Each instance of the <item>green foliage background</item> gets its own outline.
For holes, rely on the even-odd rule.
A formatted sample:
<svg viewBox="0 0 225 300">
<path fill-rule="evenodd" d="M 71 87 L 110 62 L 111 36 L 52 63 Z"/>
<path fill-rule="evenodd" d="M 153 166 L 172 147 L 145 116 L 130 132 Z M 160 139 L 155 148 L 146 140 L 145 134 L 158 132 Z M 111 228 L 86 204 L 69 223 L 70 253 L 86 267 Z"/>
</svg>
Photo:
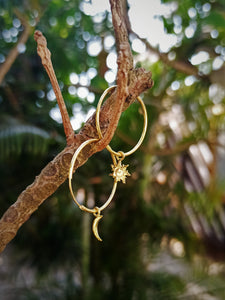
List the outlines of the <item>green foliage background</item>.
<svg viewBox="0 0 225 300">
<path fill-rule="evenodd" d="M 201 286 L 200 298 L 205 293 L 223 300 L 225 292 L 222 281 L 224 270 L 225 229 L 221 228 L 222 242 L 217 240 L 216 235 L 199 237 L 193 229 L 185 207 L 191 207 L 198 217 L 203 216 L 210 228 L 213 221 L 223 209 L 224 185 L 224 175 L 219 172 L 217 165 L 218 150 L 215 146 L 224 130 L 225 99 L 224 86 L 225 81 L 224 62 L 218 70 L 215 66 L 215 58 L 225 59 L 225 6 L 223 0 L 208 1 L 203 0 L 161 1 L 169 5 L 175 3 L 174 11 L 161 17 L 166 32 L 177 36 L 179 42 L 167 52 L 169 64 L 160 59 L 152 62 L 150 56 L 141 61 L 137 52 L 133 51 L 134 57 L 138 64 L 153 72 L 154 87 L 142 96 L 147 107 L 149 122 L 147 135 L 142 148 L 126 160 L 132 174 L 125 185 L 120 184 L 112 204 L 105 213 L 99 229 L 104 243 L 97 242 L 90 232 L 92 219 L 77 208 L 70 197 L 67 181 L 39 208 L 23 226 L 16 237 L 6 249 L 2 257 L 4 264 L 11 258 L 4 276 L 14 286 L 14 290 L 6 290 L 10 299 L 47 299 L 168 299 L 201 299 L 188 289 L 191 284 Z M 0 59 L 2 63 L 16 43 L 23 30 L 18 17 L 22 15 L 31 26 L 32 30 L 39 29 L 46 36 L 56 74 L 71 118 L 79 114 L 85 115 L 96 107 L 99 97 L 109 84 L 103 76 L 109 68 L 106 64 L 107 55 L 116 50 L 115 43 L 108 47 L 104 47 L 105 38 L 114 35 L 109 11 L 103 11 L 97 17 L 86 14 L 83 8 L 89 1 L 79 0 L 67 1 L 59 0 L 47 1 L 37 0 L 25 1 L 1 1 L 0 16 Z M 25 46 L 26 50 L 20 54 L 7 74 L 0 88 L 0 190 L 1 214 L 9 207 L 42 169 L 66 145 L 62 124 L 52 117 L 51 112 L 57 108 L 57 103 L 51 93 L 51 86 L 36 51 L 36 44 L 31 34 Z M 105 150 L 91 158 L 74 176 L 74 188 L 83 194 L 84 202 L 94 198 L 96 204 L 104 202 L 110 192 L 112 180 L 110 176 L 110 157 Z M 187 175 L 181 167 L 189 154 L 189 146 L 203 140 L 209 147 L 214 159 L 209 183 L 200 190 L 188 191 L 185 184 Z M 113 148 L 127 151 L 138 139 L 143 126 L 138 104 L 134 104 L 122 115 L 116 135 L 111 144 Z M 191 65 L 193 56 L 201 51 L 208 52 L 208 59 L 198 64 L 199 77 L 177 71 L 170 62 L 177 61 Z M 184 132 L 179 138 L 168 123 L 162 123 L 162 116 L 169 113 L 179 107 L 181 113 L 172 117 L 182 120 L 180 128 L 193 128 Z M 79 78 L 91 71 L 97 73 L 87 82 L 88 96 L 80 98 L 77 92 L 81 86 L 80 82 L 72 84 L 70 78 L 71 73 L 77 74 Z M 99 41 L 103 49 L 96 55 L 91 55 L 88 49 L 92 41 Z M 219 260 L 219 272 L 211 274 L 210 267 Z M 173 242 L 183 247 L 180 253 L 173 252 Z M 193 36 L 187 37 L 186 31 L 189 26 L 195 27 Z M 211 113 L 219 106 L 220 114 Z M 28 270 L 35 276 L 29 281 Z M 224 155 L 218 163 L 222 166 L 224 162 Z M 159 181 L 159 175 L 164 175 L 165 180 Z M 148 10 L 155 1 L 150 0 Z M 71 86 L 75 87 L 75 92 L 71 94 Z M 19 284 L 23 275 L 24 283 Z M 169 268 L 170 263 L 174 272 Z"/>
</svg>

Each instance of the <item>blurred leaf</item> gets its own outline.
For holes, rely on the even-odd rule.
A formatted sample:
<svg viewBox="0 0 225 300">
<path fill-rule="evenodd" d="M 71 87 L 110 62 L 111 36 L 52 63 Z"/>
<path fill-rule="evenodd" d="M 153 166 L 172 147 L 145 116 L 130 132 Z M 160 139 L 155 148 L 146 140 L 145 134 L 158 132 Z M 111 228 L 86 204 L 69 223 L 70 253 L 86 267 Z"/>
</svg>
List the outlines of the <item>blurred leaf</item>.
<svg viewBox="0 0 225 300">
<path fill-rule="evenodd" d="M 223 28 L 224 30 L 225 25 L 225 21 L 224 12 L 223 14 L 216 11 L 211 11 L 209 15 L 204 19 L 204 22 L 210 25 L 213 25 L 214 28 Z"/>
<path fill-rule="evenodd" d="M 49 143 L 50 139 L 50 135 L 45 131 L 41 129 L 31 125 L 13 125 L 6 127 L 4 126 L 0 127 L 0 141 L 1 147 L 0 154 L 0 158 L 2 161 L 12 156 L 16 156 L 20 155 L 22 151 L 27 151 L 35 155 L 41 155 L 45 154 L 48 148 Z"/>
</svg>

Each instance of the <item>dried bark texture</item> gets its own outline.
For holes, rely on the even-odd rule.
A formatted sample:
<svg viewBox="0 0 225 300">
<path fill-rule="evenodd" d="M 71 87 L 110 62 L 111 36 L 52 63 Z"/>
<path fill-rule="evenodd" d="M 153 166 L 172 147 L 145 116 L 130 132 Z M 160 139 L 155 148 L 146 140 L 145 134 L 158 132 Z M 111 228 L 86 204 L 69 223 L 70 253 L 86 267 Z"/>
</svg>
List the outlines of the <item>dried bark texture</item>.
<svg viewBox="0 0 225 300">
<path fill-rule="evenodd" d="M 47 43 L 46 39 L 42 34 L 40 31 L 35 31 L 34 38 L 36 41 L 38 46 L 37 47 L 37 51 L 42 60 L 42 64 L 44 67 L 49 77 L 55 93 L 58 104 L 62 118 L 65 133 L 67 142 L 67 145 L 71 145 L 73 144 L 74 136 L 74 132 L 71 124 L 64 100 L 59 86 L 58 83 L 54 70 L 51 60 L 51 53 L 47 47 Z"/>
<path fill-rule="evenodd" d="M 133 69 L 133 60 L 130 49 L 125 21 L 123 14 L 123 9 L 121 1 L 115 0 L 110 0 L 118 52 L 118 61 L 117 88 L 107 100 L 102 107 L 100 115 L 100 126 L 104 137 L 96 143 L 86 146 L 79 155 L 75 168 L 76 169 L 86 162 L 88 158 L 96 152 L 100 151 L 108 145 L 114 134 L 122 111 L 126 109 L 133 103 L 137 96 L 146 90 L 152 87 L 153 83 L 150 71 L 146 71 L 142 68 L 138 69 Z M 48 197 L 54 193 L 57 189 L 67 178 L 72 156 L 81 143 L 90 138 L 99 138 L 95 126 L 95 113 L 86 123 L 79 133 L 73 137 L 72 143 L 66 135 L 68 144 L 66 148 L 60 153 L 41 171 L 40 175 L 35 178 L 35 181 L 22 192 L 15 203 L 6 211 L 0 221 L 0 252 L 4 250 L 5 246 L 12 240 L 23 223 L 27 221 L 31 215 Z M 72 131 L 66 131 L 65 127 L 67 123 L 63 122 L 65 133 L 70 135 Z M 52 82 L 54 90 L 58 82 L 54 79 Z M 65 116 L 62 116 L 63 120 Z"/>
</svg>

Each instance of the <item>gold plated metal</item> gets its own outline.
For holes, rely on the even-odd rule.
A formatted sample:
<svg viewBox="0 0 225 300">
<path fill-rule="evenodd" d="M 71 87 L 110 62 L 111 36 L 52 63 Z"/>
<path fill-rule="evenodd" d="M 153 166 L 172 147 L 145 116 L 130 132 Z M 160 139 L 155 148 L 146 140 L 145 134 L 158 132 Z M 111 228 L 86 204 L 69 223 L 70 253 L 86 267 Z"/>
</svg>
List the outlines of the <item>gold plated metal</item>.
<svg viewBox="0 0 225 300">
<path fill-rule="evenodd" d="M 99 207 L 95 206 L 94 208 L 89 208 L 85 206 L 80 204 L 77 200 L 73 192 L 72 186 L 72 182 L 73 170 L 78 157 L 81 151 L 88 145 L 92 143 L 100 140 L 103 136 L 100 128 L 99 119 L 100 109 L 103 101 L 105 97 L 109 91 L 116 88 L 116 86 L 112 86 L 105 90 L 101 97 L 97 106 L 96 113 L 96 128 L 99 136 L 98 140 L 97 138 L 90 139 L 82 143 L 75 152 L 71 161 L 68 177 L 69 179 L 69 186 L 70 192 L 74 201 L 78 206 L 82 210 L 89 213 L 93 214 L 95 218 L 92 225 L 92 229 L 95 236 L 99 241 L 103 241 L 102 240 L 99 235 L 98 230 L 98 225 L 103 216 L 101 213 L 111 202 L 115 194 L 117 186 L 117 182 L 121 181 L 126 184 L 126 177 L 130 175 L 127 169 L 128 165 L 123 165 L 122 162 L 125 157 L 135 152 L 140 146 L 145 136 L 147 128 L 147 114 L 145 106 L 141 98 L 137 97 L 138 102 L 140 103 L 142 108 L 144 120 L 144 124 L 141 136 L 137 144 L 129 151 L 125 153 L 121 151 L 115 152 L 109 145 L 105 148 L 110 152 L 113 162 L 112 166 L 112 173 L 110 174 L 114 179 L 113 187 L 110 195 L 107 201 L 103 205 Z"/>
<path fill-rule="evenodd" d="M 143 141 L 147 130 L 147 125 L 148 121 L 146 108 L 144 103 L 140 97 L 138 95 L 137 99 L 138 101 L 141 105 L 143 113 L 144 120 L 144 124 L 141 136 L 137 144 L 129 151 L 125 153 L 123 153 L 124 156 L 128 156 L 132 154 L 139 148 Z M 103 101 L 105 97 L 110 91 L 115 89 L 118 86 L 114 85 L 106 89 L 101 96 L 98 103 L 96 111 L 96 127 L 99 137 L 100 138 L 104 137 L 103 136 L 101 131 L 99 119 L 100 111 L 101 106 Z M 121 157 L 122 150 L 118 152 L 114 151 L 109 144 L 106 148 L 110 153 L 115 155 L 119 157 Z"/>
<path fill-rule="evenodd" d="M 72 179 L 74 166 L 78 156 L 85 146 L 94 142 L 96 142 L 100 139 L 91 139 L 82 143 L 78 148 L 74 154 L 72 159 L 71 162 L 70 166 L 68 180 L 69 178 L 69 186 L 70 192 L 74 201 L 78 206 L 80 209 L 86 212 L 91 213 L 95 216 L 92 227 L 95 237 L 100 241 L 102 241 L 98 233 L 98 224 L 100 220 L 103 216 L 101 215 L 101 211 L 105 209 L 110 203 L 111 202 L 116 191 L 117 186 L 117 182 L 115 179 L 114 182 L 113 187 L 110 195 L 108 199 L 101 207 L 97 207 L 97 206 L 91 209 L 79 203 L 74 194 L 72 187 Z"/>
<path fill-rule="evenodd" d="M 138 102 L 140 103 L 142 108 L 144 120 L 144 123 L 142 133 L 140 138 L 137 144 L 129 151 L 124 153 L 125 152 L 119 151 L 117 152 L 113 150 L 110 146 L 111 145 L 107 145 L 106 149 L 110 152 L 113 162 L 113 165 L 111 165 L 113 173 L 109 174 L 114 178 L 115 181 L 122 181 L 124 184 L 126 181 L 126 176 L 130 176 L 129 172 L 126 170 L 129 165 L 125 165 L 121 164 L 122 160 L 127 156 L 131 155 L 133 153 L 139 148 L 143 141 L 147 130 L 147 125 L 148 121 L 146 108 L 144 103 L 140 97 L 137 97 Z M 114 85 L 106 89 L 100 98 L 97 106 L 96 113 L 96 128 L 100 139 L 101 138 L 103 137 L 100 126 L 99 118 L 101 106 L 105 97 L 107 94 L 109 92 L 117 87 L 118 86 Z"/>
</svg>

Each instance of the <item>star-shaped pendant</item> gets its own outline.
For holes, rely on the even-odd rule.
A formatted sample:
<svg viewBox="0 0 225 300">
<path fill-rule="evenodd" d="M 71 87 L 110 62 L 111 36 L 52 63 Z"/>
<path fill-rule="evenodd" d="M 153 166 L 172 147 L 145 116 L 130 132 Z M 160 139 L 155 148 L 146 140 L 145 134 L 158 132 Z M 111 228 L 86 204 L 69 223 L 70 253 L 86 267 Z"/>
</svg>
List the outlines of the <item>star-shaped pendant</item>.
<svg viewBox="0 0 225 300">
<path fill-rule="evenodd" d="M 121 162 L 120 160 L 116 166 L 115 165 L 111 165 L 113 173 L 109 175 L 111 176 L 117 181 L 115 182 L 123 181 L 121 182 L 126 183 L 126 176 L 131 176 L 129 172 L 125 169 L 130 165 L 122 165 Z"/>
</svg>

